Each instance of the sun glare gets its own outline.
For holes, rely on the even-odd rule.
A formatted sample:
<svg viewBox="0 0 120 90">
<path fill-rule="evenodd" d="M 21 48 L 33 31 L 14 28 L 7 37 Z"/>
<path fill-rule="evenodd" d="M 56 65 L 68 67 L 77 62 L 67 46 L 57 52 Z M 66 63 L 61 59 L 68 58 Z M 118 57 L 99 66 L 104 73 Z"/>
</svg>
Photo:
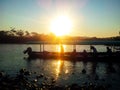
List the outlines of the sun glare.
<svg viewBox="0 0 120 90">
<path fill-rule="evenodd" d="M 51 22 L 51 30 L 55 35 L 60 36 L 68 34 L 71 30 L 72 28 L 72 23 L 70 19 L 68 18 L 70 17 L 64 16 L 60 16 L 58 17 L 54 20 Z"/>
</svg>

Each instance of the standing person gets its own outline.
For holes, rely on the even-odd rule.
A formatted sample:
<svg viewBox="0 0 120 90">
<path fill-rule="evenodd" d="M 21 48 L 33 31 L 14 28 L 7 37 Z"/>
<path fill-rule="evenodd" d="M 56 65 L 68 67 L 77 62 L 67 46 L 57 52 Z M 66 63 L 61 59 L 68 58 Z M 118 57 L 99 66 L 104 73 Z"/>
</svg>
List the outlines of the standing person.
<svg viewBox="0 0 120 90">
<path fill-rule="evenodd" d="M 60 46 L 60 51 L 61 55 L 64 55 L 64 48 L 62 44 Z"/>
<path fill-rule="evenodd" d="M 93 52 L 93 56 L 96 57 L 97 57 L 97 50 L 94 46 L 90 46 L 90 48 Z"/>
</svg>

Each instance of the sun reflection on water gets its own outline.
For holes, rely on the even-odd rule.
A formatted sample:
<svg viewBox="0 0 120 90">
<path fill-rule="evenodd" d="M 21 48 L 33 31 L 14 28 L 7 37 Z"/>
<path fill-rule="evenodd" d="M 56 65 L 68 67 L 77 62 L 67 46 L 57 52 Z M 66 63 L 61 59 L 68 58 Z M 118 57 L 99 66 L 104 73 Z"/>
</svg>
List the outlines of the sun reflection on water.
<svg viewBox="0 0 120 90">
<path fill-rule="evenodd" d="M 60 59 L 57 63 L 56 72 L 56 79 L 57 79 L 60 73 L 60 67 L 61 63 Z"/>
<path fill-rule="evenodd" d="M 59 59 L 56 63 L 56 67 L 55 71 L 56 75 L 56 78 L 57 80 L 60 74 L 63 69 L 64 61 L 60 60 Z"/>
</svg>

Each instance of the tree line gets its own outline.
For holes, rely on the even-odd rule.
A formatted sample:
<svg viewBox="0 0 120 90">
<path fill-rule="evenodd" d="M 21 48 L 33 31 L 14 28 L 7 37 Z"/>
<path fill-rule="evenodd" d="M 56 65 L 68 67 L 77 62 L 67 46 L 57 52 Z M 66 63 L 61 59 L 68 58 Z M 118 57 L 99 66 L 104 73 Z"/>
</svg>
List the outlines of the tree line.
<svg viewBox="0 0 120 90">
<path fill-rule="evenodd" d="M 64 41 L 73 41 L 88 40 L 118 40 L 116 41 L 120 40 L 120 36 L 105 38 L 90 37 L 86 37 L 74 36 L 68 36 L 58 37 L 53 34 L 54 33 L 46 34 L 40 34 L 36 32 L 30 32 L 26 31 L 19 29 L 21 30 L 16 30 L 15 28 L 11 28 L 11 30 L 0 30 L 0 43 L 25 43 L 35 41 L 45 41 L 50 42 L 54 41 L 52 42 L 57 42 L 61 39 Z"/>
<path fill-rule="evenodd" d="M 47 34 L 49 35 L 44 34 L 40 34 L 36 32 L 30 32 L 22 30 L 17 30 L 13 28 L 14 29 L 8 30 L 1 30 L 0 33 L 0 43 L 25 43 L 33 41 L 45 41 L 50 40 L 56 37 L 53 33 Z"/>
</svg>

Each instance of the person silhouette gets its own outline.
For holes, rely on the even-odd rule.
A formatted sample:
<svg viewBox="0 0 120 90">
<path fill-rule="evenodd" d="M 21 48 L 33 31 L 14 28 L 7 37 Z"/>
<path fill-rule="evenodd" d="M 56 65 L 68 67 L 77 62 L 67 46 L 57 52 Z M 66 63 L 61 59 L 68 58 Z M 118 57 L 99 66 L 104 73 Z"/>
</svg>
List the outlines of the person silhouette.
<svg viewBox="0 0 120 90">
<path fill-rule="evenodd" d="M 93 56 L 96 57 L 97 55 L 97 50 L 94 46 L 90 46 L 90 48 L 93 52 Z"/>
<path fill-rule="evenodd" d="M 60 54 L 63 55 L 64 55 L 64 48 L 62 44 L 60 46 Z"/>
<path fill-rule="evenodd" d="M 28 53 L 26 54 L 31 55 L 32 51 L 32 49 L 33 48 L 29 47 L 27 49 L 23 51 L 24 54 Z"/>
<path fill-rule="evenodd" d="M 112 52 L 112 50 L 108 47 L 106 47 L 107 51 L 107 54 L 110 56 Z"/>
<path fill-rule="evenodd" d="M 84 48 L 83 53 L 83 57 L 87 57 L 88 55 L 87 56 L 87 52 Z"/>
</svg>

